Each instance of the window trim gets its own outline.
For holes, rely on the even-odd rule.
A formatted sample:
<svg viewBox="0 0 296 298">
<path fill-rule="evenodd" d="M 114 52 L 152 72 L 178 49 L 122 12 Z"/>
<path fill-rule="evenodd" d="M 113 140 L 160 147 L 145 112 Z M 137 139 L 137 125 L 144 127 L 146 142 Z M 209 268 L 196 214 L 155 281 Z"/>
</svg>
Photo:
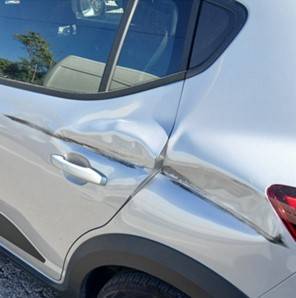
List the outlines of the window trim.
<svg viewBox="0 0 296 298">
<path fill-rule="evenodd" d="M 186 71 L 182 71 L 150 82 L 142 84 L 136 85 L 129 88 L 118 90 L 106 92 L 101 92 L 93 94 L 79 93 L 74 93 L 61 91 L 41 86 L 9 79 L 0 78 L 0 85 L 2 85 L 23 90 L 41 94 L 48 95 L 68 100 L 89 101 L 102 100 L 106 100 L 130 95 L 141 92 L 150 90 L 159 87 L 171 84 L 176 82 L 185 80 L 186 76 Z"/>
<path fill-rule="evenodd" d="M 248 13 L 246 8 L 240 3 L 235 0 L 231 1 L 227 0 L 194 0 L 192 10 L 189 18 L 188 29 L 185 40 L 183 57 L 181 61 L 182 69 L 180 72 L 169 75 L 150 82 L 144 83 L 127 88 L 113 91 L 107 91 L 115 68 L 122 49 L 123 44 L 127 35 L 130 23 L 137 6 L 139 0 L 128 0 L 127 8 L 123 16 L 118 29 L 107 61 L 102 80 L 98 88 L 99 92 L 91 94 L 83 93 L 77 93 L 52 89 L 42 86 L 0 77 L 0 85 L 6 86 L 36 93 L 47 95 L 64 99 L 84 101 L 105 100 L 126 96 L 145 91 L 177 82 L 182 81 L 198 74 L 209 68 L 219 57 L 226 49 L 242 28 L 247 19 Z M 218 51 L 198 67 L 190 68 L 191 55 L 193 51 L 194 42 L 197 31 L 202 2 L 206 1 L 222 7 L 231 11 L 238 15 L 239 22 L 240 26 L 232 34 Z M 244 22 L 241 21 L 243 17 Z"/>
</svg>

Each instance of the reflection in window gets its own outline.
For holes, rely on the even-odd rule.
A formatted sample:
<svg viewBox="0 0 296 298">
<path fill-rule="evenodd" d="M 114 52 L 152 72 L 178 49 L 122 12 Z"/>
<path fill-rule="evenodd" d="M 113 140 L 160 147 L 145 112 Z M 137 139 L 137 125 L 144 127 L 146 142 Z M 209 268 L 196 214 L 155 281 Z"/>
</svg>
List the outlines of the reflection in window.
<svg viewBox="0 0 296 298">
<path fill-rule="evenodd" d="M 111 90 L 118 90 L 154 80 L 183 70 L 184 64 L 183 56 L 186 38 L 192 6 L 194 1 L 190 0 L 164 0 L 160 1 L 148 0 L 140 0 L 122 50 L 118 64 L 115 71 L 111 85 Z"/>
<path fill-rule="evenodd" d="M 0 25 L 2 29 L 0 37 L 0 77 L 24 82 L 58 90 L 91 94 L 98 92 L 110 54 L 122 17 L 126 11 L 128 0 L 0 0 Z M 187 29 L 194 0 L 139 0 L 138 4 L 121 51 L 117 65 L 111 81 L 111 90 L 117 90 L 156 80 L 171 74 L 184 70 L 184 52 Z"/>
<path fill-rule="evenodd" d="M 0 23 L 1 29 L 0 41 L 2 45 L 0 49 L 0 76 L 6 78 L 56 89 L 84 93 L 97 93 L 107 60 L 122 16 L 125 10 L 126 1 L 88 0 L 6 0 L 0 2 Z"/>
</svg>

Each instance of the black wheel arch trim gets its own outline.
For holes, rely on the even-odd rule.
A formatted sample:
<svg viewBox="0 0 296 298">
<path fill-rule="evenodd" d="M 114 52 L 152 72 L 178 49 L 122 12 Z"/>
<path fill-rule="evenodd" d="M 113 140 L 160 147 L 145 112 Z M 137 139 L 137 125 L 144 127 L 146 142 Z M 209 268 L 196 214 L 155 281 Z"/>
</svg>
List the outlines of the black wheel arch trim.
<svg viewBox="0 0 296 298">
<path fill-rule="evenodd" d="M 64 286 L 67 290 L 68 297 L 79 297 L 81 287 L 86 276 L 93 270 L 101 267 L 112 266 L 118 266 L 140 271 L 144 272 L 160 279 L 168 283 L 182 291 L 190 297 L 206 298 L 211 297 L 224 297 L 231 298 L 248 297 L 232 284 L 221 276 L 206 266 L 176 250 L 160 243 L 137 236 L 121 234 L 106 234 L 91 239 L 83 243 L 73 254 L 67 267 L 66 273 L 64 281 Z"/>
</svg>

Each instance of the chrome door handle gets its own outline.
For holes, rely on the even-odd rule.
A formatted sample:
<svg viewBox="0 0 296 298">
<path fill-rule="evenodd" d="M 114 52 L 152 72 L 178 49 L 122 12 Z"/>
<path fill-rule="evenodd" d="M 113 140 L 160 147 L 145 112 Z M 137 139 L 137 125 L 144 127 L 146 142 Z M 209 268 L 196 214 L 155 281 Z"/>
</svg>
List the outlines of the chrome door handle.
<svg viewBox="0 0 296 298">
<path fill-rule="evenodd" d="M 66 173 L 83 180 L 89 183 L 91 183 L 99 185 L 106 185 L 107 183 L 107 178 L 103 175 L 93 169 L 89 167 L 86 167 L 80 166 L 66 160 L 63 156 L 59 155 L 52 155 L 51 158 L 52 164 L 59 169 L 64 171 Z"/>
</svg>

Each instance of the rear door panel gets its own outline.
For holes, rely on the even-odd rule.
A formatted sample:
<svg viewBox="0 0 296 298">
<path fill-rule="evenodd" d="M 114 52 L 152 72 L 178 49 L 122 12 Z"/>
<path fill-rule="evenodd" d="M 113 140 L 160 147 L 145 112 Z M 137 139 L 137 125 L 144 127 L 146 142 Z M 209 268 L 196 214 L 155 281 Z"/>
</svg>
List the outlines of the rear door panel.
<svg viewBox="0 0 296 298">
<path fill-rule="evenodd" d="M 5 221 L 6 229 L 0 229 L 0 244 L 48 276 L 56 280 L 60 278 L 64 261 L 69 250 L 76 240 L 90 230 L 102 227 L 110 221 L 131 196 L 154 174 L 173 127 L 182 91 L 200 0 L 181 1 L 175 0 L 145 0 L 113 1 L 104 11 L 96 11 L 95 1 L 67 0 L 27 0 L 23 1 L 6 1 L 0 4 L 0 24 L 2 29 L 0 53 L 0 223 Z M 80 169 L 75 178 L 54 166 L 52 162 L 53 154 L 74 164 L 75 169 L 78 165 L 93 169 Z M 98 171 L 108 179 L 105 186 L 89 183 L 76 177 L 88 170 Z"/>
<path fill-rule="evenodd" d="M 159 156 L 167 141 L 174 121 L 183 83 L 179 82 L 171 85 L 129 96 L 99 101 L 80 101 L 58 98 L 0 85 L 1 102 L 0 109 L 0 165 L 0 210 L 25 236 L 46 260 L 45 265 L 11 244 L 4 241 L 12 251 L 18 254 L 55 279 L 59 278 L 64 259 L 68 250 L 78 237 L 88 231 L 102 226 L 110 220 L 136 189 L 153 171 L 155 161 Z M 72 183 L 65 178 L 63 173 L 52 165 L 49 157 L 53 154 L 65 155 L 70 153 L 75 153 L 87 158 L 92 167 L 105 175 L 109 179 L 106 186 L 88 184 L 81 186 Z"/>
</svg>

